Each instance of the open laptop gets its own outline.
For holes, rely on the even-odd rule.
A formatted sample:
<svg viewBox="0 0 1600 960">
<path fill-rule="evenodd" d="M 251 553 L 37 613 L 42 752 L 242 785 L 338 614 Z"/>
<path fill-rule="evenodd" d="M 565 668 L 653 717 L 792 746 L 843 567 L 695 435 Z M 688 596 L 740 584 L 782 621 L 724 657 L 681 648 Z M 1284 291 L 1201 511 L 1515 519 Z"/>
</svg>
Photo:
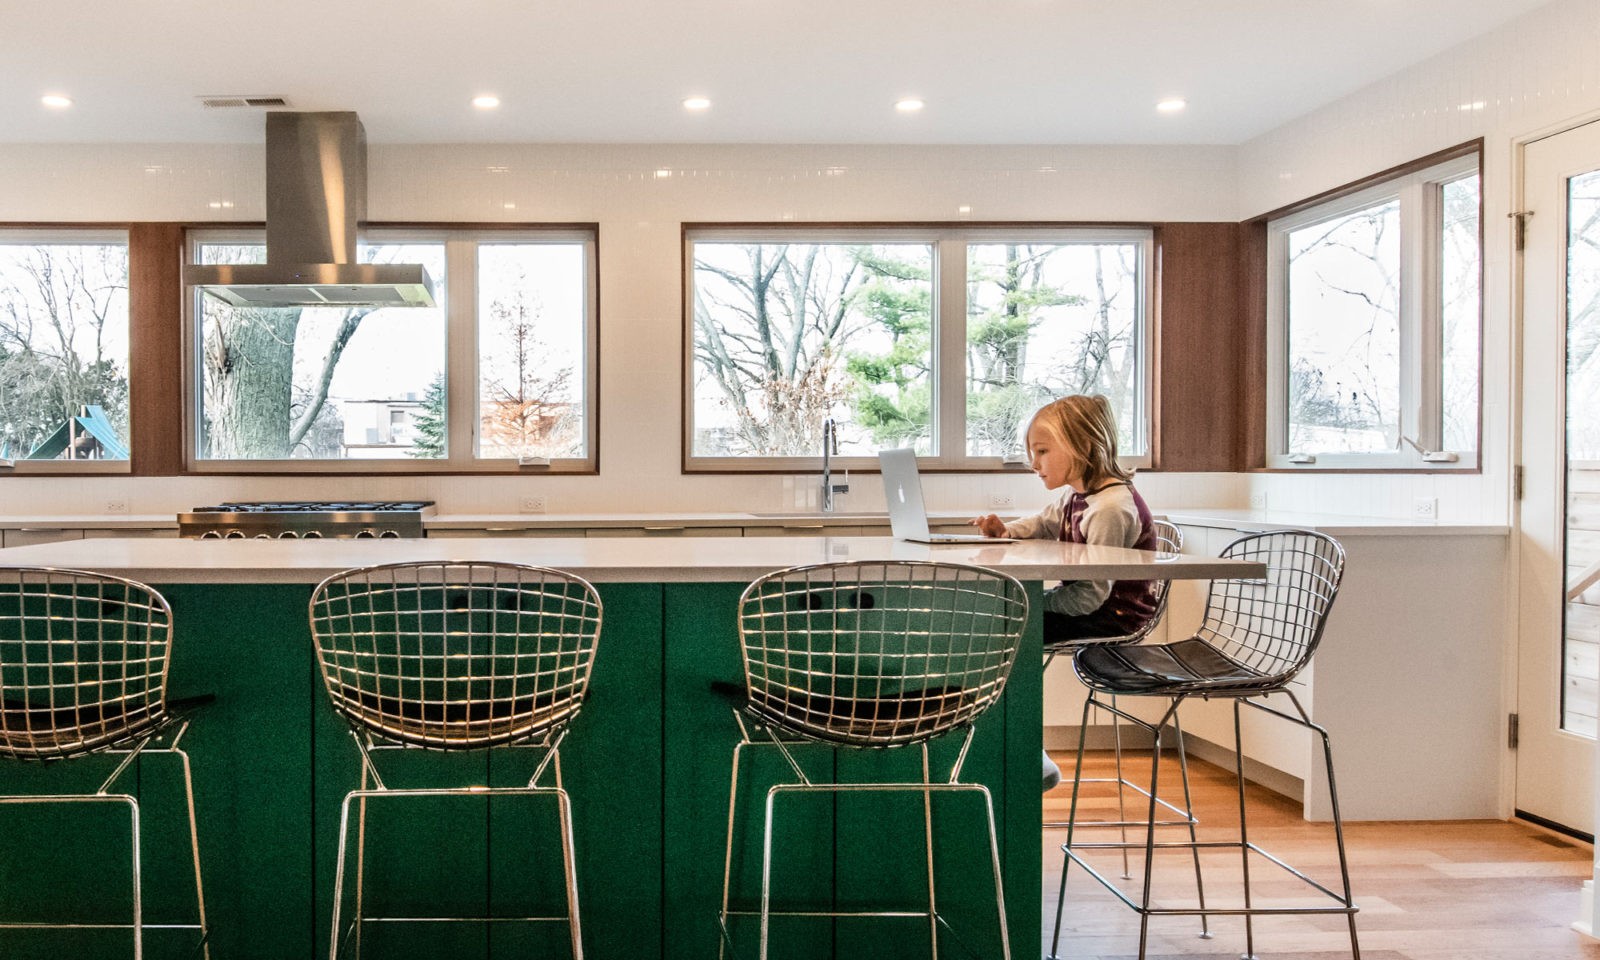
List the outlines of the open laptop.
<svg viewBox="0 0 1600 960">
<path fill-rule="evenodd" d="M 932 544 L 968 544 L 980 542 L 993 543 L 1015 542 L 1010 538 L 991 538 L 980 533 L 968 534 L 930 534 L 914 449 L 887 449 L 879 451 L 880 466 L 893 536 L 900 540 Z"/>
</svg>

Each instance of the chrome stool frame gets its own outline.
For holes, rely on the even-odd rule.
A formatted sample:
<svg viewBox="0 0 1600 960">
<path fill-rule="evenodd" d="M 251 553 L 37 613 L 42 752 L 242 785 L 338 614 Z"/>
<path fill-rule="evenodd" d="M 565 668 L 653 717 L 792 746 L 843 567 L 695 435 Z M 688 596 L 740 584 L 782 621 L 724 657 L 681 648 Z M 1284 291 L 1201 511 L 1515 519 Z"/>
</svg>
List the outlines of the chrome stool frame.
<svg viewBox="0 0 1600 960">
<path fill-rule="evenodd" d="M 572 957 L 583 958 L 570 799 L 561 781 L 559 748 L 569 724 L 584 704 L 602 620 L 602 604 L 591 583 L 553 569 L 499 562 L 409 562 L 353 569 L 326 578 L 314 591 L 310 605 L 311 630 L 326 691 L 335 710 L 349 725 L 361 758 L 361 786 L 342 801 L 329 956 L 335 960 L 348 935 L 359 957 L 363 924 L 382 922 L 565 922 L 569 927 Z M 557 803 L 567 910 L 564 915 L 509 917 L 368 917 L 363 912 L 366 808 L 373 798 L 440 797 L 553 797 Z M 391 788 L 384 783 L 372 754 L 384 749 L 485 750 L 496 746 L 544 751 L 525 787 Z M 344 928 L 343 908 L 352 803 L 358 806 L 354 920 Z M 553 767 L 555 785 L 540 786 L 541 777 Z"/>
<path fill-rule="evenodd" d="M 1154 740 L 1150 794 L 1157 792 L 1162 729 L 1188 697 L 1233 699 L 1236 775 L 1240 822 L 1239 840 L 1155 843 L 1153 828 L 1146 831 L 1143 843 L 1075 843 L 1071 827 L 1066 842 L 1051 959 L 1057 957 L 1068 870 L 1074 862 L 1140 915 L 1139 958 L 1146 957 L 1150 916 L 1232 915 L 1245 917 L 1246 959 L 1254 960 L 1253 916 L 1343 914 L 1347 920 L 1353 960 L 1360 959 L 1354 904 L 1328 731 L 1313 722 L 1288 684 L 1313 657 L 1342 578 L 1345 551 L 1335 540 L 1322 534 L 1289 530 L 1250 535 L 1237 539 L 1220 553 L 1225 557 L 1266 563 L 1266 579 L 1213 581 L 1205 619 L 1196 635 L 1186 640 L 1137 648 L 1086 648 L 1075 653 L 1074 665 L 1091 691 L 1091 703 L 1103 695 L 1165 697 L 1170 703 L 1161 718 L 1152 724 L 1104 702 L 1094 704 L 1150 731 Z M 1249 840 L 1240 711 L 1244 704 L 1311 729 L 1321 740 L 1329 787 L 1341 882 L 1337 891 L 1305 874 Z M 1157 849 L 1238 849 L 1243 876 L 1243 906 L 1171 908 L 1152 906 L 1153 861 Z M 1250 897 L 1250 866 L 1253 852 L 1334 901 L 1322 906 L 1257 907 Z M 1135 900 L 1100 873 L 1081 855 L 1084 850 L 1143 848 L 1145 858 L 1141 897 Z M 1294 714 L 1256 701 L 1274 693 L 1289 697 Z M 1076 768 L 1081 771 L 1084 745 L 1080 739 Z M 1152 797 L 1148 815 L 1154 824 L 1157 806 Z"/>
<path fill-rule="evenodd" d="M 1069 639 L 1046 644 L 1044 666 L 1046 671 L 1058 655 L 1074 653 L 1078 649 L 1093 645 L 1119 645 L 1140 643 L 1152 633 L 1166 612 L 1170 581 L 1157 580 L 1155 588 L 1156 606 L 1151 618 L 1136 631 L 1122 636 Z M 1125 803 L 1125 792 L 1131 790 L 1150 799 L 1143 787 L 1126 779 L 1123 774 L 1122 727 L 1118 713 L 1112 712 L 1112 725 L 1115 772 L 1114 778 L 1079 778 L 1078 783 L 1115 783 L 1119 816 L 1113 821 L 1097 821 L 1080 825 L 1098 828 L 1119 827 L 1122 841 L 1127 841 L 1127 828 L 1133 826 L 1144 827 L 1145 821 L 1128 821 Z M 1175 712 L 1172 717 L 1180 766 L 1184 805 L 1181 809 L 1169 801 L 1157 798 L 1155 802 L 1178 819 L 1157 820 L 1155 826 L 1188 826 L 1193 841 L 1197 820 L 1193 817 L 1186 757 L 1179 718 Z M 1177 556 L 1181 552 L 1183 543 L 1182 531 L 1168 520 L 1153 520 L 1158 554 Z M 1196 880 L 1202 906 L 1205 900 L 1197 850 L 1195 856 Z M 1124 849 L 1122 879 L 1132 880 L 1128 850 Z M 1042 822 L 1045 829 L 1071 827 L 1072 820 Z M 1099 706 L 1092 694 L 1087 703 L 1081 723 L 1088 725 L 1090 703 Z M 1202 938 L 1210 939 L 1208 919 L 1202 914 Z M 1113 694 L 1108 700 L 1114 711 L 1116 698 Z"/>
<path fill-rule="evenodd" d="M 767 960 L 772 916 L 926 918 L 932 955 L 937 959 L 939 929 L 955 933 L 938 911 L 931 812 L 932 794 L 971 792 L 983 797 L 1003 959 L 1011 956 L 991 794 L 984 784 L 962 782 L 959 776 L 974 734 L 973 722 L 1003 693 L 1027 617 L 1027 598 L 1020 584 L 1009 576 L 979 567 L 918 561 L 869 561 L 811 565 L 779 571 L 756 580 L 742 593 L 738 612 L 745 681 L 734 715 L 742 736 L 733 753 L 723 894 L 719 918 L 722 956 L 732 947 L 729 917 L 760 916 L 760 960 Z M 819 793 L 904 792 L 922 794 L 928 893 L 926 909 L 898 911 L 774 911 L 771 894 L 775 805 L 781 795 Z M 741 755 L 746 747 L 774 746 L 793 771 L 794 781 L 772 785 L 765 796 L 760 910 L 730 909 Z M 921 750 L 922 778 L 914 782 L 814 782 L 790 748 L 808 742 L 840 748 L 875 749 L 916 746 Z M 935 781 L 931 774 L 927 742 L 957 729 L 966 732 L 947 779 Z"/>
<path fill-rule="evenodd" d="M 0 805 L 109 804 L 126 807 L 131 827 L 132 915 L 130 923 L 0 922 L 0 929 L 130 929 L 135 959 L 142 960 L 145 930 L 194 930 L 200 934 L 199 953 L 210 958 L 190 760 L 180 745 L 190 720 L 166 699 L 173 616 L 165 598 L 144 583 L 89 571 L 39 567 L 0 568 L 0 759 L 51 763 L 99 754 L 121 758 L 94 793 L 0 795 Z M 197 923 L 150 924 L 143 919 L 140 806 L 135 796 L 110 791 L 137 759 L 159 755 L 177 756 L 182 769 L 197 908 Z"/>
</svg>

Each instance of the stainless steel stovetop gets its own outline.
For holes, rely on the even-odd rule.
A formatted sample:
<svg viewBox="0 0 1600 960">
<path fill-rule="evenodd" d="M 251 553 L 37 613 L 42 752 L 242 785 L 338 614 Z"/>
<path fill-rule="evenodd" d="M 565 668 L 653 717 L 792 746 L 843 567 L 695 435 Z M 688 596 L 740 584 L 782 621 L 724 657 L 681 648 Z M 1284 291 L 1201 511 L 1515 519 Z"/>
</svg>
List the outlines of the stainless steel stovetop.
<svg viewBox="0 0 1600 960">
<path fill-rule="evenodd" d="M 177 515 L 180 537 L 205 539 L 314 539 L 417 538 L 426 536 L 423 521 L 434 513 L 433 501 L 328 501 L 324 502 L 227 502 L 214 506 L 205 506 Z"/>
</svg>

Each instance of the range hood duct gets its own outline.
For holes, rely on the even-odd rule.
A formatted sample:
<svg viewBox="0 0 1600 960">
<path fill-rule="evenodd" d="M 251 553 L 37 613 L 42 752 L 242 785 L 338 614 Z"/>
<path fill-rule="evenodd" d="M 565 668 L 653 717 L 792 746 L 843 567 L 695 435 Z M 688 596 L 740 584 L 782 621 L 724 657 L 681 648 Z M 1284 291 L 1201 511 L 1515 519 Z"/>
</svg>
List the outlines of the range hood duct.
<svg viewBox="0 0 1600 960">
<path fill-rule="evenodd" d="M 365 130 L 354 112 L 275 112 L 266 114 L 266 264 L 243 265 L 194 265 L 184 268 L 184 281 L 235 307 L 331 306 L 434 307 L 433 285 L 424 267 L 417 264 L 364 264 L 357 261 L 358 234 L 366 219 L 367 156 Z"/>
</svg>

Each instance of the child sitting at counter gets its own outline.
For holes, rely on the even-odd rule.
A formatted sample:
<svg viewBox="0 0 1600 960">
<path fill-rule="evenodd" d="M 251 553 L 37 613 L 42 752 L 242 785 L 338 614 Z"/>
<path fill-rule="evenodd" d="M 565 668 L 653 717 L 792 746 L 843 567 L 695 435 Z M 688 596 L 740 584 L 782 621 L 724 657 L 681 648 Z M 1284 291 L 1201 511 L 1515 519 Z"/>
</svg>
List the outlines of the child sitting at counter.
<svg viewBox="0 0 1600 960">
<path fill-rule="evenodd" d="M 1150 510 L 1132 485 L 1132 473 L 1117 462 L 1117 426 L 1108 400 L 1103 396 L 1072 395 L 1047 404 L 1035 413 L 1027 428 L 1026 442 L 1030 466 L 1049 490 L 1066 489 L 1066 493 L 1036 515 L 1006 523 L 992 513 L 970 521 L 989 537 L 1050 538 L 1073 543 L 1100 544 L 1154 551 L 1157 543 Z M 1087 581 L 1061 582 L 1044 593 L 1043 639 L 1046 646 L 1064 641 L 1128 635 L 1140 628 L 1156 611 L 1153 581 Z M 1044 785 L 1048 791 L 1060 774 L 1046 755 L 1044 762 Z"/>
<path fill-rule="evenodd" d="M 1030 466 L 1049 490 L 1068 488 L 1064 495 L 1036 515 L 1005 523 L 992 513 L 970 521 L 990 537 L 1047 538 L 1070 542 L 1156 550 L 1157 543 L 1150 510 L 1132 485 L 1132 473 L 1117 462 L 1117 427 L 1108 400 L 1103 396 L 1072 395 L 1051 402 L 1035 413 L 1027 429 L 1026 440 Z M 1126 635 L 1138 629 L 1156 612 L 1153 581 L 1073 581 L 1061 583 L 1045 593 L 1044 642 Z"/>
</svg>

